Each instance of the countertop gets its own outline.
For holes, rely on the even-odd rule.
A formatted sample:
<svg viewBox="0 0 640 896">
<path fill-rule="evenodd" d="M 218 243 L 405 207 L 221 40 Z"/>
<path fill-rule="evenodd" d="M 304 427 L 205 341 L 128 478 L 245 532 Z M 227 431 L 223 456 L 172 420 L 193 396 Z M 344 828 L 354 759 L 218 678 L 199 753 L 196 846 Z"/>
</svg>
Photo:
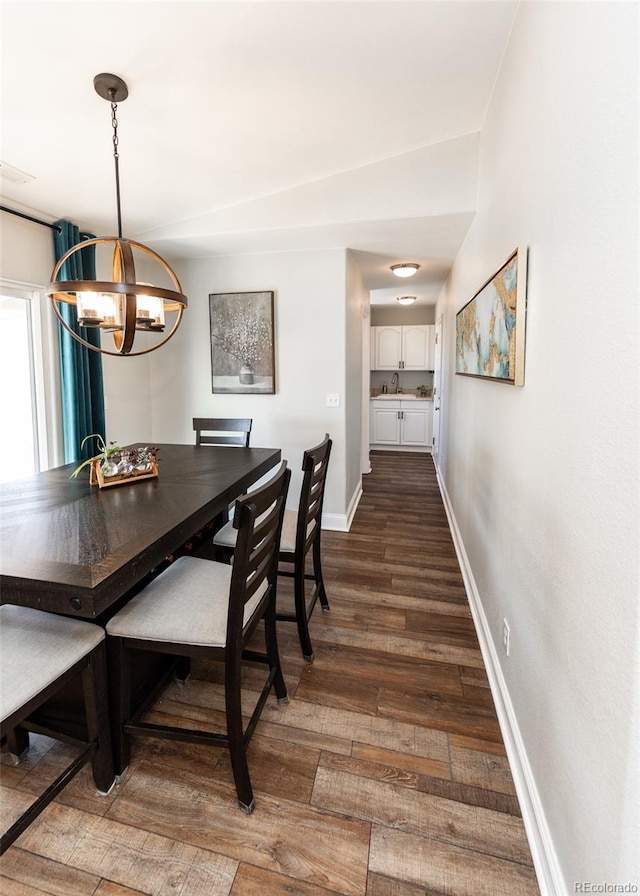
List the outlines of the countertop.
<svg viewBox="0 0 640 896">
<path fill-rule="evenodd" d="M 390 393 L 371 395 L 371 400 L 391 400 L 414 401 L 432 401 L 433 399 L 432 395 L 424 395 L 426 396 L 417 395 L 413 392 L 401 393 Z"/>
</svg>

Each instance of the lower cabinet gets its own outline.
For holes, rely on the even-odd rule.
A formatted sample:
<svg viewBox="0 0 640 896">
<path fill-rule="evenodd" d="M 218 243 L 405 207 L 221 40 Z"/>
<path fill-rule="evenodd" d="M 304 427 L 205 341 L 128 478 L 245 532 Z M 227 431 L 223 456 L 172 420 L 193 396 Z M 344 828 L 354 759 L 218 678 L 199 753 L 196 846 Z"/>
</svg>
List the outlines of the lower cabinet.
<svg viewBox="0 0 640 896">
<path fill-rule="evenodd" d="M 385 445 L 395 445 L 411 447 L 432 447 L 433 427 L 433 403 L 429 401 L 415 401 L 389 400 L 371 401 L 370 423 L 371 427 L 370 440 L 372 444 Z"/>
</svg>

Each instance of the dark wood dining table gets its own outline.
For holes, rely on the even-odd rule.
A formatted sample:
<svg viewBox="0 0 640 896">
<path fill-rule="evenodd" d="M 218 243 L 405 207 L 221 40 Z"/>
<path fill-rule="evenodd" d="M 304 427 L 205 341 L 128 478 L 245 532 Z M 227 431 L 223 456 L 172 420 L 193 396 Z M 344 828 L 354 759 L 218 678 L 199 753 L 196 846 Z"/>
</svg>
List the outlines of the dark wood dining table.
<svg viewBox="0 0 640 896">
<path fill-rule="evenodd" d="M 157 446 L 159 477 L 102 489 L 90 486 L 88 468 L 75 479 L 70 478 L 75 465 L 62 466 L 0 487 L 0 601 L 97 621 L 108 618 L 110 609 L 203 526 L 225 510 L 230 503 L 278 463 L 281 455 L 280 449 L 161 444 Z"/>
<path fill-rule="evenodd" d="M 70 478 L 75 466 L 71 464 L 0 486 L 0 602 L 27 606 L 102 624 L 168 562 L 166 557 L 179 550 L 196 532 L 227 511 L 229 504 L 281 461 L 281 449 L 161 444 L 157 446 L 159 477 L 102 489 L 90 486 L 88 468 L 75 479 Z M 81 714 L 82 698 L 76 685 L 71 684 L 40 708 L 38 721 L 75 736 L 86 735 Z M 140 656 L 134 673 L 133 700 L 136 705 L 146 704 L 163 687 L 176 665 L 161 655 L 146 653 Z M 26 731 L 15 732 L 20 752 L 29 744 Z M 117 685 L 117 670 L 109 668 L 109 689 Z M 115 773 L 123 772 L 121 758 L 114 752 Z"/>
</svg>

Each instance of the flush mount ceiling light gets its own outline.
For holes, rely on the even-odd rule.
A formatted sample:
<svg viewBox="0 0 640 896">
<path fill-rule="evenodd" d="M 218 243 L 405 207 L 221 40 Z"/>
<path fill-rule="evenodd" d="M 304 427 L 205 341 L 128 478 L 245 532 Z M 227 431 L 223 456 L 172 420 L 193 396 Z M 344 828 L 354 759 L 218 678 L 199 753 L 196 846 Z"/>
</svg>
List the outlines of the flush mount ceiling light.
<svg viewBox="0 0 640 896">
<path fill-rule="evenodd" d="M 416 296 L 403 296 L 398 298 L 397 296 L 396 301 L 402 305 L 409 305 L 415 302 L 417 298 Z"/>
<path fill-rule="evenodd" d="M 74 246 L 60 258 L 53 271 L 47 291 L 58 319 L 73 338 L 92 350 L 114 356 L 141 355 L 159 348 L 176 332 L 187 304 L 179 281 L 172 269 L 160 256 L 144 245 L 122 237 L 119 171 L 117 104 L 128 97 L 127 83 L 114 74 L 102 73 L 94 77 L 94 87 L 98 95 L 110 102 L 113 134 L 118 231 L 118 237 L 104 237 L 86 240 Z M 57 279 L 63 267 L 67 264 L 66 270 L 72 270 L 74 261 L 67 263 L 77 253 L 92 245 L 111 248 L 111 280 L 85 280 Z M 109 350 L 92 344 L 70 328 L 58 308 L 58 301 L 76 305 L 78 322 L 81 327 L 99 328 L 113 333 L 115 350 Z M 137 331 L 165 333 L 165 313 L 175 313 L 173 325 L 166 336 L 152 345 L 133 352 L 134 337 Z M 172 288 L 137 280 L 134 255 L 144 258 L 146 268 L 152 265 L 161 269 L 153 279 L 171 283 Z"/>
<path fill-rule="evenodd" d="M 395 275 L 402 278 L 411 277 L 416 273 L 420 266 L 415 263 L 403 263 L 392 265 L 390 268 Z"/>
</svg>

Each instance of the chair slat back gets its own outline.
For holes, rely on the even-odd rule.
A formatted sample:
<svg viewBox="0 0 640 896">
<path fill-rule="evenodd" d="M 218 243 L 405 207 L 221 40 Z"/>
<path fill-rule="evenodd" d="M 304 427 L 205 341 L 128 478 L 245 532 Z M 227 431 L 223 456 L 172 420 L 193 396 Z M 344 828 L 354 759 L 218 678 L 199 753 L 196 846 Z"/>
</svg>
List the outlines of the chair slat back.
<svg viewBox="0 0 640 896">
<path fill-rule="evenodd" d="M 296 552 L 302 556 L 315 536 L 316 527 L 320 526 L 328 467 L 332 443 L 328 433 L 319 445 L 304 452 L 302 466 L 303 476 L 298 513 L 296 537 Z"/>
<path fill-rule="evenodd" d="M 263 599 L 267 599 L 269 591 L 275 586 L 277 575 L 277 565 L 284 511 L 291 473 L 284 460 L 274 477 L 261 487 L 244 496 L 237 499 L 233 523 L 238 532 L 236 546 L 234 553 L 228 621 L 227 643 L 231 643 L 230 639 L 239 638 L 242 634 L 245 604 L 261 589 L 266 589 Z"/>
<path fill-rule="evenodd" d="M 193 428 L 196 434 L 196 445 L 232 445 L 244 447 L 249 447 L 250 436 L 252 425 L 252 418 L 193 418 Z"/>
</svg>

